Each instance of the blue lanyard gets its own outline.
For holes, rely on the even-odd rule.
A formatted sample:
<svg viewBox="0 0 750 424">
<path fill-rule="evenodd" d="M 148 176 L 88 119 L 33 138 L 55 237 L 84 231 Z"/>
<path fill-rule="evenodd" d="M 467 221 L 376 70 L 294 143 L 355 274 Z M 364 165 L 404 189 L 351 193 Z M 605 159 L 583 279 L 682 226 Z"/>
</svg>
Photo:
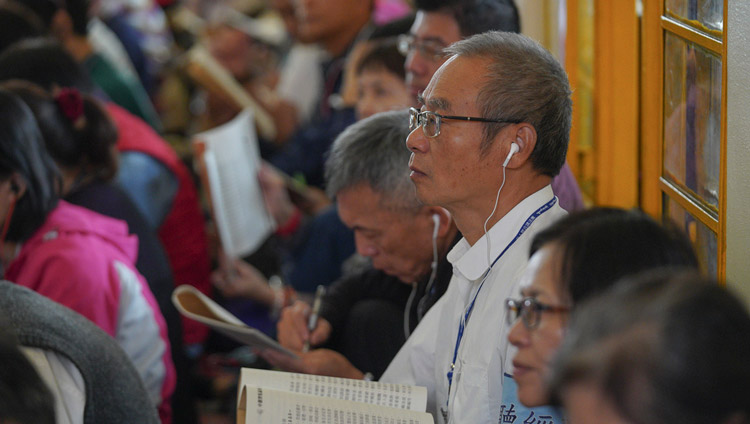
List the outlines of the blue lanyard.
<svg viewBox="0 0 750 424">
<path fill-rule="evenodd" d="M 455 346 L 454 353 L 450 368 L 447 374 L 448 382 L 448 400 L 450 397 L 450 392 L 452 384 L 453 372 L 457 358 L 458 351 L 463 337 L 464 331 L 478 295 L 482 288 L 493 267 L 504 254 L 520 237 L 532 224 L 537 218 L 550 209 L 556 202 L 557 198 L 553 197 L 550 201 L 538 208 L 525 222 L 517 234 L 495 259 L 489 267 L 482 278 L 480 285 L 464 315 L 461 318 Z"/>
</svg>

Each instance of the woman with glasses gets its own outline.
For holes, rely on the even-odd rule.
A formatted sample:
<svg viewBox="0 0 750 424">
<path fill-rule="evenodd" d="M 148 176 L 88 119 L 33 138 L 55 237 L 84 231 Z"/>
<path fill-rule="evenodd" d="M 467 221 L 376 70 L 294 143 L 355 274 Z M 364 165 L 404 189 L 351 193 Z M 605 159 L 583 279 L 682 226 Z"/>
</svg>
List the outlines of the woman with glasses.
<svg viewBox="0 0 750 424">
<path fill-rule="evenodd" d="M 597 208 L 570 215 L 534 237 L 530 253 L 531 257 L 521 287 L 522 299 L 508 299 L 506 305 L 509 321 L 515 321 L 509 335 L 509 342 L 518 349 L 513 361 L 513 376 L 518 388 L 518 399 L 524 406 L 533 407 L 549 404 L 549 399 L 546 385 L 550 363 L 565 335 L 569 314 L 582 301 L 607 289 L 622 277 L 653 268 L 666 267 L 688 267 L 696 273 L 698 264 L 691 246 L 685 235 L 675 228 L 661 225 L 641 212 L 609 208 Z"/>
</svg>

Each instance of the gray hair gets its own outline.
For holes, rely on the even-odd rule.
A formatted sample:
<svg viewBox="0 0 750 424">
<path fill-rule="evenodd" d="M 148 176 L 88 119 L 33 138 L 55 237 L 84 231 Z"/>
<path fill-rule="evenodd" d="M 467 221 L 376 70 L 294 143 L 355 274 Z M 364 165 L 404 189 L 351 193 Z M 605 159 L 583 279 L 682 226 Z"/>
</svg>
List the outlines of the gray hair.
<svg viewBox="0 0 750 424">
<path fill-rule="evenodd" d="M 514 33 L 494 31 L 476 35 L 453 44 L 445 50 L 447 54 L 465 57 L 478 57 L 488 61 L 484 85 L 480 89 L 476 102 L 485 118 L 530 123 L 537 131 L 537 143 L 531 155 L 532 164 L 539 172 L 553 177 L 557 175 L 565 162 L 572 119 L 572 109 L 571 92 L 567 76 L 561 65 L 546 49 L 530 38 Z M 501 129 L 508 124 L 484 123 L 484 139 L 480 148 L 485 152 Z"/>
<path fill-rule="evenodd" d="M 385 206 L 397 209 L 415 209 L 421 206 L 409 177 L 408 161 L 411 154 L 405 144 L 409 131 L 409 115 L 407 110 L 401 110 L 376 114 L 352 125 L 339 135 L 332 145 L 325 167 L 326 189 L 329 196 L 334 197 L 343 190 L 362 184 L 368 185 L 374 192 L 379 193 Z"/>
</svg>

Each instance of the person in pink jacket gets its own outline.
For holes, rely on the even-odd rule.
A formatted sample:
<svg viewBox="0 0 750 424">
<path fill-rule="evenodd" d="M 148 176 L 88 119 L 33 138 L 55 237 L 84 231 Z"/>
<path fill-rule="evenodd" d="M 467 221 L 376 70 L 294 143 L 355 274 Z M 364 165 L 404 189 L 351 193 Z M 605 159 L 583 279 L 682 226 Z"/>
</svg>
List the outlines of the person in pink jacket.
<svg viewBox="0 0 750 424">
<path fill-rule="evenodd" d="M 137 272 L 134 265 L 138 246 L 136 237 L 129 234 L 126 224 L 58 199 L 60 179 L 57 169 L 44 149 L 41 134 L 30 110 L 16 96 L 0 88 L 0 257 L 4 278 L 31 289 L 83 315 L 116 339 L 138 370 L 163 423 L 171 422 L 170 398 L 175 386 L 175 376 L 165 322 L 145 279 Z M 78 93 L 62 90 L 56 98 L 60 111 L 76 131 L 85 131 L 87 124 L 82 100 Z"/>
</svg>

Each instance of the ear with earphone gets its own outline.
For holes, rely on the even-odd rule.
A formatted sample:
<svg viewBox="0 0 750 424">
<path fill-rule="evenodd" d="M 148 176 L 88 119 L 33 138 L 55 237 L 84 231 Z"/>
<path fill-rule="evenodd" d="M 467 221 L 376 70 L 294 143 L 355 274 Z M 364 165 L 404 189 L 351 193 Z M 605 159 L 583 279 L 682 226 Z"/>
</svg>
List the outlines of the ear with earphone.
<svg viewBox="0 0 750 424">
<path fill-rule="evenodd" d="M 512 144 L 511 142 L 510 150 L 502 165 L 503 168 L 507 167 L 507 166 L 513 155 L 517 153 L 520 149 L 519 145 L 517 143 L 513 142 Z"/>
<path fill-rule="evenodd" d="M 487 225 L 489 221 L 495 213 L 497 209 L 500 193 L 504 186 L 506 181 L 506 175 L 505 171 L 507 166 L 514 154 L 518 153 L 520 149 L 520 145 L 515 142 L 511 143 L 509 152 L 504 161 L 502 165 L 502 174 L 503 178 L 500 187 L 497 192 L 495 202 L 492 211 L 485 221 L 483 226 L 485 237 L 487 237 L 487 257 L 488 267 L 491 268 L 490 252 L 491 248 L 491 241 L 487 233 Z M 521 140 L 522 139 L 518 138 L 517 140 L 520 144 Z"/>
</svg>

